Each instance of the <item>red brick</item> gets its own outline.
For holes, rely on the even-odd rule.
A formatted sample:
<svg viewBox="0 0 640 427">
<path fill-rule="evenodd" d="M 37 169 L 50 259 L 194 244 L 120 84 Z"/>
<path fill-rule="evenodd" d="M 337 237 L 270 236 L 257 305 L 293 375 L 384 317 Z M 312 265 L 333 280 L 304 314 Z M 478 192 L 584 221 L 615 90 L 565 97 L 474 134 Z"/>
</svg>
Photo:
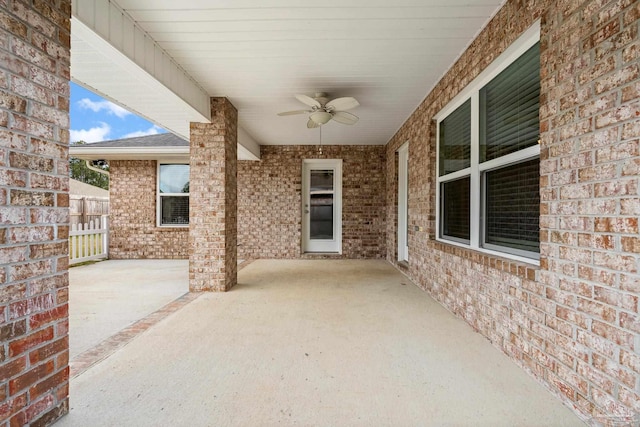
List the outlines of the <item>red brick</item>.
<svg viewBox="0 0 640 427">
<path fill-rule="evenodd" d="M 0 108 L 11 110 L 18 113 L 25 114 L 27 106 L 27 100 L 20 96 L 2 91 L 0 91 Z"/>
<path fill-rule="evenodd" d="M 620 402 L 628 408 L 632 408 L 633 412 L 637 412 L 640 407 L 640 396 L 639 394 L 625 388 L 621 387 L 618 394 Z"/>
<path fill-rule="evenodd" d="M 15 322 L 2 324 L 0 327 L 0 342 L 6 342 L 13 339 L 21 336 L 25 334 L 27 329 L 26 322 L 24 319 Z"/>
<path fill-rule="evenodd" d="M 36 226 L 34 227 L 14 227 L 9 230 L 9 240 L 13 243 L 19 243 L 45 241 L 52 240 L 54 237 L 54 228 L 50 226 Z"/>
<path fill-rule="evenodd" d="M 30 290 L 29 295 L 33 296 L 36 295 L 49 292 L 58 289 L 68 287 L 68 274 L 63 275 L 49 276 L 37 279 L 31 280 L 29 290 Z"/>
<path fill-rule="evenodd" d="M 615 382 L 610 378 L 602 373 L 599 369 L 589 365 L 589 364 L 578 361 L 576 371 L 578 375 L 584 378 L 589 382 L 597 384 L 599 388 L 612 395 L 615 391 Z"/>
<path fill-rule="evenodd" d="M 632 331 L 636 333 L 640 333 L 640 319 L 637 315 L 624 312 L 620 312 L 620 326 L 626 330 Z M 637 305 L 637 300 L 636 303 Z"/>
<path fill-rule="evenodd" d="M 51 357 L 67 351 L 69 347 L 68 336 L 64 337 L 52 342 L 29 353 L 29 358 L 30 364 L 34 365 Z"/>
<path fill-rule="evenodd" d="M 612 217 L 595 218 L 595 231 L 600 232 L 609 232 L 618 233 L 637 234 L 638 232 L 638 222 L 637 218 Z"/>
<path fill-rule="evenodd" d="M 611 323 L 615 322 L 616 318 L 616 311 L 615 309 L 604 304 L 593 301 L 589 299 L 578 298 L 578 310 L 586 313 L 590 315 L 598 317 L 606 322 Z"/>
<path fill-rule="evenodd" d="M 68 335 L 69 333 L 69 325 L 68 318 L 67 320 L 61 321 L 56 324 L 56 337 L 63 337 Z"/>
<path fill-rule="evenodd" d="M 626 176 L 636 176 L 640 175 L 640 159 L 635 158 L 637 159 L 632 159 L 628 160 L 623 163 L 622 168 L 621 174 L 623 177 Z"/>
<path fill-rule="evenodd" d="M 23 171 L 11 170 L 0 170 L 0 185 L 6 186 L 17 187 L 25 187 L 27 179 L 27 173 Z"/>
<path fill-rule="evenodd" d="M 14 395 L 40 380 L 50 375 L 54 369 L 54 364 L 52 360 L 44 364 L 34 367 L 25 373 L 9 381 L 9 389 L 10 395 Z"/>
<path fill-rule="evenodd" d="M 618 351 L 619 347 L 611 341 L 587 331 L 577 330 L 577 342 L 592 350 L 609 357 L 613 358 L 617 351 Z"/>
<path fill-rule="evenodd" d="M 9 320 L 11 320 L 47 310 L 53 307 L 55 304 L 52 294 L 46 294 L 44 295 L 39 295 L 35 297 L 13 303 L 9 307 Z M 30 329 L 33 330 L 38 329 L 30 321 Z"/>
<path fill-rule="evenodd" d="M 631 292 L 638 294 L 640 293 L 640 279 L 637 274 L 620 274 L 619 285 L 621 290 Z"/>
<path fill-rule="evenodd" d="M 27 246 L 15 246 L 13 247 L 4 247 L 0 248 L 0 259 L 7 263 L 12 263 L 23 262 L 27 261 Z"/>
<path fill-rule="evenodd" d="M 26 357 L 20 357 L 5 364 L 0 367 L 0 381 L 4 383 L 11 378 L 15 377 L 22 372 L 23 372 L 27 365 Z"/>
<path fill-rule="evenodd" d="M 0 403 L 0 419 L 5 420 L 9 418 L 18 412 L 22 409 L 27 406 L 27 398 L 26 394 L 22 394 L 18 396 L 15 396 L 4 402 Z"/>
<path fill-rule="evenodd" d="M 595 92 L 599 94 L 605 92 L 615 89 L 629 82 L 632 82 L 640 76 L 638 65 L 635 64 L 614 72 L 606 76 L 595 82 Z M 602 104 L 603 110 L 611 107 L 615 104 L 612 102 L 605 107 Z"/>
<path fill-rule="evenodd" d="M 27 424 L 26 413 L 25 411 L 21 411 L 13 416 L 9 421 L 9 427 L 21 427 L 26 425 Z"/>
<path fill-rule="evenodd" d="M 615 240 L 614 236 L 610 235 L 594 234 L 588 234 L 580 233 L 578 236 L 578 245 L 583 247 L 587 247 L 596 249 L 613 250 L 615 247 Z"/>
<path fill-rule="evenodd" d="M 636 376 L 634 373 L 623 368 L 617 363 L 609 359 L 597 354 L 593 354 L 593 366 L 600 371 L 619 381 L 628 387 L 635 388 Z"/>
<path fill-rule="evenodd" d="M 624 412 L 626 409 L 622 403 L 610 395 L 595 387 L 592 387 L 591 391 L 591 395 L 594 402 L 598 407 L 603 408 L 604 414 L 615 414 Z"/>
<path fill-rule="evenodd" d="M 631 84 L 627 86 L 622 89 L 622 102 L 628 102 L 640 98 L 640 81 L 636 81 Z"/>
<path fill-rule="evenodd" d="M 29 390 L 29 395 L 31 399 L 36 399 L 44 394 L 49 392 L 58 387 L 69 380 L 69 368 L 67 367 L 33 386 Z"/>
<path fill-rule="evenodd" d="M 576 312 L 574 309 L 570 309 L 565 307 L 557 306 L 556 309 L 556 316 L 559 318 L 576 325 L 584 329 L 588 329 L 588 324 L 586 316 Z"/>
<path fill-rule="evenodd" d="M 638 296 L 623 293 L 616 289 L 614 289 L 596 286 L 594 289 L 594 299 L 598 301 L 603 302 L 612 306 L 619 307 L 627 310 L 636 311 L 638 304 Z"/>
<path fill-rule="evenodd" d="M 56 304 L 59 304 L 58 305 L 67 303 L 69 299 L 69 292 L 68 288 L 63 288 L 65 289 L 59 289 L 56 293 Z"/>
<path fill-rule="evenodd" d="M 638 141 L 629 141 L 618 144 L 616 144 L 596 150 L 596 163 L 602 163 L 635 157 L 638 155 L 639 147 Z M 623 134 L 622 138 L 628 139 L 628 135 Z M 624 130 L 631 123 L 627 123 L 623 127 Z"/>
<path fill-rule="evenodd" d="M 640 253 L 640 238 L 636 237 L 632 237 L 623 236 L 621 239 L 622 250 L 626 252 L 635 253 Z"/>
<path fill-rule="evenodd" d="M 630 104 L 626 104 L 619 107 L 596 117 L 595 125 L 597 129 L 616 124 L 631 119 L 636 119 L 640 114 L 640 103 L 636 102 Z"/>
<path fill-rule="evenodd" d="M 557 390 L 568 399 L 575 402 L 577 393 L 575 389 L 565 382 L 553 374 L 548 374 L 548 380 L 551 386 Z"/>
<path fill-rule="evenodd" d="M 593 261 L 594 265 L 603 267 L 618 271 L 634 273 L 637 272 L 637 262 L 634 256 L 623 256 L 608 252 L 594 252 Z"/>
<path fill-rule="evenodd" d="M 9 343 L 9 356 L 14 357 L 32 349 L 41 345 L 52 339 L 54 335 L 52 326 L 45 329 L 35 332 L 23 338 L 15 340 Z"/>
<path fill-rule="evenodd" d="M 607 339 L 616 344 L 629 348 L 633 348 L 634 334 L 625 331 L 604 323 L 594 320 L 591 327 L 592 332 L 598 335 Z"/>
<path fill-rule="evenodd" d="M 604 183 L 594 183 L 594 191 L 595 197 L 608 197 L 617 196 L 636 195 L 638 191 L 638 186 L 637 182 L 630 180 L 618 180 Z"/>
<path fill-rule="evenodd" d="M 31 152 L 38 155 L 51 157 L 61 159 L 68 160 L 68 153 L 66 147 L 66 145 L 59 142 L 43 140 L 38 138 L 31 137 Z"/>
<path fill-rule="evenodd" d="M 59 394 L 65 398 L 58 398 L 59 404 L 49 409 L 44 413 L 37 416 L 39 417 L 31 422 L 31 427 L 47 427 L 51 425 L 58 419 L 69 412 L 68 402 L 68 398 L 65 397 L 68 396 L 68 391 Z"/>
<path fill-rule="evenodd" d="M 45 275 L 52 273 L 52 265 L 50 260 L 44 260 L 42 261 L 37 261 L 24 264 L 15 265 L 9 267 L 9 276 L 11 281 L 16 281 L 23 280 Z"/>
<path fill-rule="evenodd" d="M 42 326 L 42 325 L 50 323 L 60 319 L 68 317 L 68 306 L 66 303 L 65 305 L 54 308 L 45 312 L 38 313 L 30 316 L 29 321 L 29 326 L 31 330 L 36 329 Z"/>
<path fill-rule="evenodd" d="M 624 350 L 620 350 L 620 364 L 624 367 L 632 370 L 640 374 L 640 356 Z"/>
<path fill-rule="evenodd" d="M 46 395 L 39 400 L 35 402 L 30 404 L 26 411 L 26 417 L 28 421 L 35 420 L 38 418 L 46 411 L 54 406 L 54 397 L 51 395 Z"/>
<path fill-rule="evenodd" d="M 66 256 L 68 253 L 68 241 L 63 241 L 54 243 L 50 242 L 30 245 L 30 255 L 31 259 L 47 258 L 64 255 Z"/>
</svg>

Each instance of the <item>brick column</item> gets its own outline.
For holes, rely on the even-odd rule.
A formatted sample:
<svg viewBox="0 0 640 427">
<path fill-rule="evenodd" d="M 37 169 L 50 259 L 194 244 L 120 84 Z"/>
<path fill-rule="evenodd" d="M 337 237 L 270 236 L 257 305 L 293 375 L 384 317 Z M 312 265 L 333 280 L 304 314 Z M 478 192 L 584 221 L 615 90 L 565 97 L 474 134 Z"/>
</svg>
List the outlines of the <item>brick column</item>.
<svg viewBox="0 0 640 427">
<path fill-rule="evenodd" d="M 208 124 L 202 123 L 191 123 L 190 134 L 190 216 L 189 239 L 189 284 L 191 291 L 227 291 L 237 283 L 237 109 L 225 98 L 211 98 L 212 122 Z"/>
<path fill-rule="evenodd" d="M 68 412 L 68 199 L 69 80 L 70 74 L 70 27 L 71 5 L 70 0 L 30 2 L 0 0 L 0 146 L 0 425 L 48 425 Z"/>
</svg>

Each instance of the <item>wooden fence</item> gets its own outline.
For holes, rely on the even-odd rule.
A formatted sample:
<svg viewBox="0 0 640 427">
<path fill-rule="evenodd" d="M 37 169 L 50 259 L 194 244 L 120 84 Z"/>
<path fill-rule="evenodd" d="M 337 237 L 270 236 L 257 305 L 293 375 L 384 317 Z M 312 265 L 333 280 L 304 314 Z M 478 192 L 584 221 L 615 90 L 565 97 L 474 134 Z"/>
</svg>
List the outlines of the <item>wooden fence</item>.
<svg viewBox="0 0 640 427">
<path fill-rule="evenodd" d="M 108 216 L 103 214 L 100 218 L 94 219 L 84 224 L 72 224 L 69 234 L 69 253 L 70 265 L 92 260 L 104 259 L 108 258 Z"/>
<path fill-rule="evenodd" d="M 70 212 L 70 221 L 71 225 L 77 224 L 76 225 L 89 223 L 91 220 L 100 219 L 102 215 L 106 215 L 109 214 L 109 198 L 89 197 L 85 197 L 72 195 L 69 200 Z"/>
</svg>

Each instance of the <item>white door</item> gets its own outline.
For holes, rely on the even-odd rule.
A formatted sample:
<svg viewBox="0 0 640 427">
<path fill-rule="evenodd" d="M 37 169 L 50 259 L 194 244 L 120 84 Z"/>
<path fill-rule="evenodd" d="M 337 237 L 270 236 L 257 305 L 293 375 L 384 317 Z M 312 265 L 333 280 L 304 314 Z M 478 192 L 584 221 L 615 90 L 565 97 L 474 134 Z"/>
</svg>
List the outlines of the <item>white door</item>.
<svg viewBox="0 0 640 427">
<path fill-rule="evenodd" d="M 323 159 L 315 159 L 311 160 L 303 160 L 302 193 L 302 252 L 341 253 L 342 245 L 342 229 L 341 218 L 342 160 L 336 159 L 327 160 Z"/>
<path fill-rule="evenodd" d="M 408 142 L 398 149 L 398 228 L 397 232 L 398 252 L 398 261 L 408 261 L 408 151 L 409 145 Z"/>
</svg>

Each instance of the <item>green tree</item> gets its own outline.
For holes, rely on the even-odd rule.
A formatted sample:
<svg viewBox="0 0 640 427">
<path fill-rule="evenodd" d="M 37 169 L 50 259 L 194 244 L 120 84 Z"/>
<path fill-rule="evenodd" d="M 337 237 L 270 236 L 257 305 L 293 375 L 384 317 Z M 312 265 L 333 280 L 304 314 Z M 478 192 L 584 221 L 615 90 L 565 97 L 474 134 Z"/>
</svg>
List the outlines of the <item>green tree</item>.
<svg viewBox="0 0 640 427">
<path fill-rule="evenodd" d="M 85 160 L 72 157 L 70 159 L 70 178 L 92 185 L 108 190 L 109 186 L 109 179 L 108 175 L 94 171 L 87 167 Z M 108 163 L 93 166 L 104 170 L 108 172 L 109 168 Z M 84 144 L 84 141 L 80 141 L 73 144 Z"/>
</svg>

